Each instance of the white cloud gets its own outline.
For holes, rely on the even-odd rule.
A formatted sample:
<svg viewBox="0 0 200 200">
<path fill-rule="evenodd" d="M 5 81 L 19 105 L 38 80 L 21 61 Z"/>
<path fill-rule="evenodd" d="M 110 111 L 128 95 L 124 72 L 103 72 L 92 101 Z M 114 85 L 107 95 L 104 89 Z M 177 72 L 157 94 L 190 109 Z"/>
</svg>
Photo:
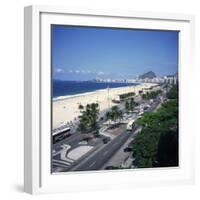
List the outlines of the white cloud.
<svg viewBox="0 0 200 200">
<path fill-rule="evenodd" d="M 56 71 L 56 73 L 63 73 L 65 71 L 63 69 L 59 68 L 57 68 Z"/>
<path fill-rule="evenodd" d="M 104 75 L 104 72 L 101 72 L 101 71 L 96 74 L 98 75 Z"/>
<path fill-rule="evenodd" d="M 77 69 L 75 70 L 70 70 L 66 71 L 69 73 L 82 74 L 86 74 L 84 75 L 91 74 L 96 74 L 101 75 L 105 75 L 105 73 L 100 71 L 101 72 L 93 72 L 89 70 L 81 70 Z"/>
</svg>

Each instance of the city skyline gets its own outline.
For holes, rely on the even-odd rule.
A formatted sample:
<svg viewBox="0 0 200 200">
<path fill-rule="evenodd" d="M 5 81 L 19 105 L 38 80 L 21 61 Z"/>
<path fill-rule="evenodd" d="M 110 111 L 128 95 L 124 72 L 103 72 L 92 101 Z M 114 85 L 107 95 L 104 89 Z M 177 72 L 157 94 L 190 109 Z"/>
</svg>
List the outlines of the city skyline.
<svg viewBox="0 0 200 200">
<path fill-rule="evenodd" d="M 157 31 L 125 29 L 98 28 L 65 26 L 53 25 L 52 30 L 52 63 L 53 79 L 64 80 L 75 80 L 84 81 L 94 79 L 131 79 L 148 71 L 152 71 L 156 73 L 157 76 L 162 76 L 177 73 L 178 67 L 178 32 L 166 31 Z"/>
</svg>

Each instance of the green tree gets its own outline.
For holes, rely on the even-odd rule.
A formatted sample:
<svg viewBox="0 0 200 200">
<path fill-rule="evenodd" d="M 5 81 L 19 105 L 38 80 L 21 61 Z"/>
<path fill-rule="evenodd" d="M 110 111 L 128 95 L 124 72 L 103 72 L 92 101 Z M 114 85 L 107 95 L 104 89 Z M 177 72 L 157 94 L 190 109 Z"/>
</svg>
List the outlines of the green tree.
<svg viewBox="0 0 200 200">
<path fill-rule="evenodd" d="M 113 106 L 111 109 L 112 116 L 111 114 L 111 116 L 113 121 L 116 121 L 120 116 L 120 111 L 118 106 Z"/>
<path fill-rule="evenodd" d="M 133 143 L 133 155 L 136 159 L 136 165 L 139 167 L 155 167 L 174 166 L 178 166 L 178 95 L 173 95 L 178 93 L 178 91 L 175 92 L 174 86 L 167 95 L 171 97 L 172 99 L 162 105 L 156 112 L 150 113 L 145 113 L 141 119 L 136 122 L 142 127 L 141 132 L 137 135 Z"/>
<path fill-rule="evenodd" d="M 112 120 L 112 121 L 116 121 L 118 119 L 122 118 L 123 115 L 121 110 L 120 110 L 118 106 L 114 106 L 110 109 L 112 110 L 106 113 L 106 118 Z"/>
<path fill-rule="evenodd" d="M 125 104 L 125 106 L 126 112 L 131 111 L 133 111 L 135 107 L 136 106 L 140 105 L 138 103 L 134 101 L 134 98 L 130 98 L 132 99 L 126 101 Z"/>
<path fill-rule="evenodd" d="M 130 110 L 133 111 L 135 107 L 136 103 L 134 100 L 134 98 L 131 98 L 130 101 Z"/>
<path fill-rule="evenodd" d="M 81 103 L 78 108 L 80 109 L 78 110 L 83 110 L 84 108 L 84 107 Z"/>
<path fill-rule="evenodd" d="M 167 94 L 167 98 L 170 99 L 177 99 L 178 97 L 178 86 L 176 85 L 174 85 Z"/>
<path fill-rule="evenodd" d="M 98 133 L 98 121 L 97 123 L 99 111 L 99 107 L 98 103 L 93 103 L 91 104 L 87 104 L 86 107 L 80 107 L 80 105 L 79 104 L 79 109 L 81 113 L 81 115 L 79 117 L 79 130 L 83 133 L 93 132 Z"/>
<path fill-rule="evenodd" d="M 130 109 L 130 106 L 129 101 L 127 101 L 125 103 L 125 107 L 127 113 Z"/>
<path fill-rule="evenodd" d="M 120 99 L 120 100 L 124 100 L 129 98 L 135 96 L 135 92 L 130 92 L 128 93 L 127 93 L 119 95 Z"/>
<path fill-rule="evenodd" d="M 155 99 L 162 91 L 161 90 L 157 90 L 157 91 L 146 92 L 145 94 L 142 94 L 142 98 L 145 100 Z"/>
<path fill-rule="evenodd" d="M 95 130 L 95 133 L 98 133 L 98 125 L 97 121 L 99 112 L 99 107 L 98 103 L 93 103 L 92 102 L 91 106 L 90 110 L 91 108 L 91 112 L 90 125 L 92 130 Z"/>
</svg>

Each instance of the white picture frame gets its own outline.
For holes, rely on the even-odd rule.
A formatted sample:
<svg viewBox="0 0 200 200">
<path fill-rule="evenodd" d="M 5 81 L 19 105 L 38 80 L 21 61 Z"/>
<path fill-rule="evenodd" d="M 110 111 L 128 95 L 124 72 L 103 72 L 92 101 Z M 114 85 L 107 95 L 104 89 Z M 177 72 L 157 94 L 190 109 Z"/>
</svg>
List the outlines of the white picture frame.
<svg viewBox="0 0 200 200">
<path fill-rule="evenodd" d="M 190 130 L 190 119 L 192 115 L 190 108 L 192 101 L 186 91 L 192 90 L 192 71 L 194 67 L 193 60 L 194 38 L 194 17 L 190 15 L 178 14 L 156 13 L 126 11 L 78 9 L 52 6 L 30 6 L 25 8 L 25 18 L 24 22 L 25 28 L 24 63 L 25 73 L 25 107 L 24 150 L 24 191 L 31 194 L 80 191 L 84 191 L 100 189 L 110 189 L 131 188 L 140 186 L 167 185 L 193 183 L 194 179 L 194 134 Z M 180 146 L 179 152 L 180 158 L 180 166 L 176 168 L 169 168 L 139 169 L 129 170 L 89 172 L 79 172 L 56 175 L 52 175 L 50 170 L 51 156 L 50 144 L 51 139 L 50 128 L 51 124 L 50 115 L 50 77 L 51 72 L 50 65 L 50 24 L 64 24 L 73 25 L 96 26 L 128 28 L 150 29 L 163 30 L 175 30 L 180 31 L 179 48 L 179 69 L 180 91 L 180 105 L 179 109 L 180 117 L 180 138 L 179 142 Z"/>
</svg>

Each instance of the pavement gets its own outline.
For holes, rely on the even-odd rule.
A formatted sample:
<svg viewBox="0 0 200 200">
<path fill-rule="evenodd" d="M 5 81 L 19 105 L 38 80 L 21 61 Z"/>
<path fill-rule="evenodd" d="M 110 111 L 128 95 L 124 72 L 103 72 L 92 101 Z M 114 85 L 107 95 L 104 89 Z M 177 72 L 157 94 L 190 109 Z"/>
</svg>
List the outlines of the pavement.
<svg viewBox="0 0 200 200">
<path fill-rule="evenodd" d="M 76 148 L 71 150 L 67 155 L 67 157 L 74 160 L 78 160 L 80 158 L 85 154 L 89 152 L 93 147 L 88 145 L 84 145 L 86 146 L 80 146 Z"/>
<path fill-rule="evenodd" d="M 108 126 L 104 126 L 99 130 L 99 134 L 105 136 L 106 137 L 110 137 L 108 138 L 114 139 L 115 138 L 115 134 L 114 136 L 111 132 L 110 134 L 107 130 L 108 128 Z"/>
</svg>

